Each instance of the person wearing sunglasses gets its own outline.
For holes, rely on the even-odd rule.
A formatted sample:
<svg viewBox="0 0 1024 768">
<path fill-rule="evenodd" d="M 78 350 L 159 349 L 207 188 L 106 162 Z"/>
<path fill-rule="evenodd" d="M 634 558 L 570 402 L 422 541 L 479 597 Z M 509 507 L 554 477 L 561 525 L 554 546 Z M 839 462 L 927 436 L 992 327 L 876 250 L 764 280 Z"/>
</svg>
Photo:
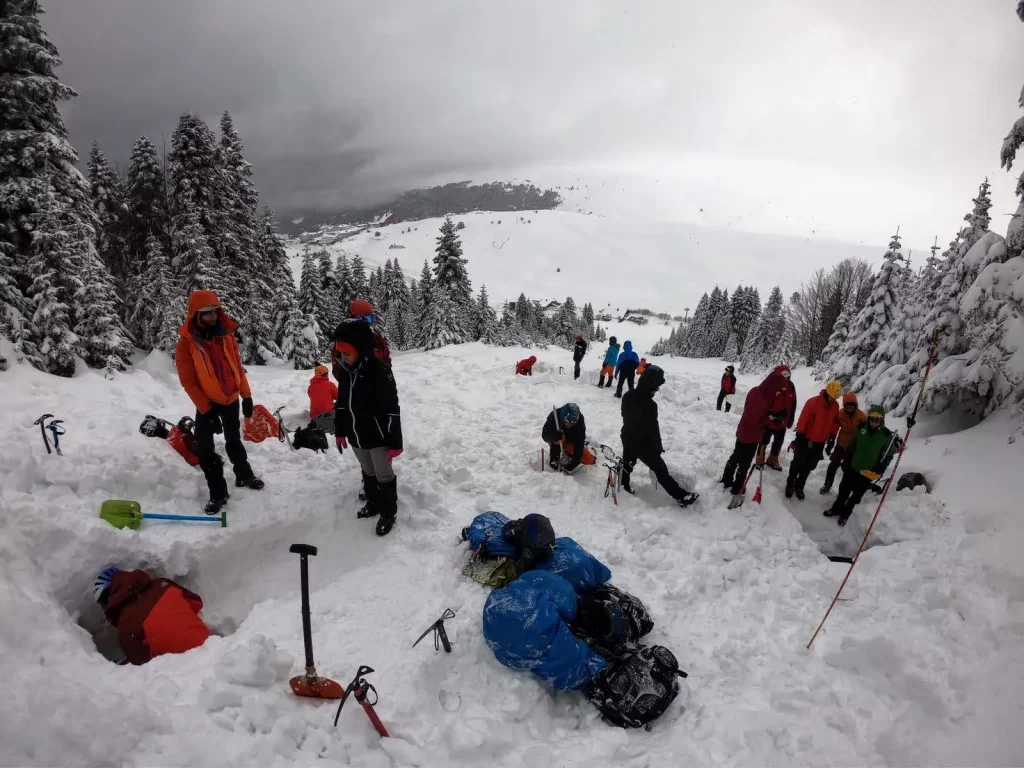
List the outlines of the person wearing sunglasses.
<svg viewBox="0 0 1024 768">
<path fill-rule="evenodd" d="M 845 526 L 854 509 L 865 493 L 883 474 L 902 443 L 897 435 L 884 425 L 885 411 L 881 405 L 872 405 L 868 410 L 867 421 L 855 431 L 847 448 L 847 456 L 843 464 L 843 475 L 835 503 L 823 513 L 825 517 L 837 517 L 839 526 Z"/>
</svg>

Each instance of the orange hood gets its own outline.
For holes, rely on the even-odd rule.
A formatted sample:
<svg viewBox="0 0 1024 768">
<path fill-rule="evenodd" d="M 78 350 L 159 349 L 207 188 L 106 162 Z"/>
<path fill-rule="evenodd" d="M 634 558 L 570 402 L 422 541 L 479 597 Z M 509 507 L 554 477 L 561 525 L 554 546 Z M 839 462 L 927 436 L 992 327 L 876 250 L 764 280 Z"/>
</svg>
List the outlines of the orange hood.
<svg viewBox="0 0 1024 768">
<path fill-rule="evenodd" d="M 211 290 L 197 290 L 192 292 L 189 298 L 186 318 L 179 329 L 180 334 L 191 338 L 196 314 L 203 308 L 214 306 L 218 308 L 218 321 L 227 334 L 232 334 L 239 325 L 225 313 L 215 292 Z"/>
</svg>

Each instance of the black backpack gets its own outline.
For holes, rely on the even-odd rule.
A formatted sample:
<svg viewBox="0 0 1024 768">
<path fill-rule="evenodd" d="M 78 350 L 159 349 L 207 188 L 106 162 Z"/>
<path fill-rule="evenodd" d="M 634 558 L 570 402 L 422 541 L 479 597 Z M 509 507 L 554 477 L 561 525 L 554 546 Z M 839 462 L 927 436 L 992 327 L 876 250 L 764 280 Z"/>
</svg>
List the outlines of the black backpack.
<svg viewBox="0 0 1024 768">
<path fill-rule="evenodd" d="M 328 449 L 328 443 L 325 431 L 315 426 L 309 426 L 305 428 L 297 428 L 293 434 L 292 441 L 293 449 L 307 448 L 319 452 L 326 452 Z"/>
<path fill-rule="evenodd" d="M 598 708 L 605 722 L 623 728 L 650 728 L 653 722 L 663 715 L 679 693 L 678 677 L 687 678 L 686 673 L 679 669 L 675 656 L 664 646 L 639 647 L 635 652 L 609 664 L 584 690 L 588 700 Z"/>
<path fill-rule="evenodd" d="M 609 584 L 602 584 L 585 595 L 578 597 L 576 617 L 569 625 L 571 631 L 597 652 L 609 660 L 623 657 L 638 650 L 638 641 L 653 629 L 654 623 L 645 605 L 637 598 Z"/>
</svg>

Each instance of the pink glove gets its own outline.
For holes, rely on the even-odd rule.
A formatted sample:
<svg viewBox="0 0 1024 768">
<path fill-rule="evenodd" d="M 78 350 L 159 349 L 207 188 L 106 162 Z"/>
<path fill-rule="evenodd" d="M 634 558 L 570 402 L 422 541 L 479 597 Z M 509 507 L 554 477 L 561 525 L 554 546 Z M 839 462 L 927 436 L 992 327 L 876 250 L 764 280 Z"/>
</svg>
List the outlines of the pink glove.
<svg viewBox="0 0 1024 768">
<path fill-rule="evenodd" d="M 389 449 L 387 453 L 389 460 L 393 460 L 399 456 L 403 453 L 403 449 Z"/>
<path fill-rule="evenodd" d="M 348 447 L 347 439 L 343 436 L 336 436 L 336 444 L 340 454 Z"/>
</svg>

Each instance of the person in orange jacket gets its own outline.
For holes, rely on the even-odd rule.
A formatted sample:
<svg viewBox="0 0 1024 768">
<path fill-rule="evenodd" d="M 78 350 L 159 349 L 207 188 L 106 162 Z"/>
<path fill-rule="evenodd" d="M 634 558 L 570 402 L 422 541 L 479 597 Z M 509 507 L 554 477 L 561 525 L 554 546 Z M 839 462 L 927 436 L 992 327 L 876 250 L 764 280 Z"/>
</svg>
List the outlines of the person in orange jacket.
<svg viewBox="0 0 1024 768">
<path fill-rule="evenodd" d="M 229 497 L 222 461 L 214 446 L 214 434 L 224 433 L 226 450 L 235 474 L 235 486 L 259 490 L 264 487 L 263 481 L 254 475 L 242 442 L 239 418 L 239 399 L 242 413 L 247 418 L 252 417 L 253 407 L 251 393 L 234 334 L 238 324 L 225 313 L 216 294 L 209 290 L 196 290 L 189 297 L 187 315 L 179 331 L 175 360 L 179 381 L 196 407 L 195 436 L 199 461 L 207 482 L 210 498 L 203 511 L 211 515 L 219 514 Z"/>
<path fill-rule="evenodd" d="M 797 423 L 793 458 L 785 489 L 785 498 L 791 498 L 795 494 L 799 500 L 805 499 L 804 488 L 807 478 L 821 460 L 826 443 L 834 440 L 839 430 L 838 413 L 838 399 L 843 392 L 839 381 L 831 381 L 820 393 L 806 402 Z"/>
<path fill-rule="evenodd" d="M 208 627 L 198 616 L 203 607 L 202 598 L 167 578 L 153 578 L 143 570 L 126 571 L 108 564 L 97 575 L 93 583 L 94 596 L 104 611 L 105 618 L 117 631 L 119 643 L 127 661 L 134 665 L 142 665 L 157 656 L 169 653 L 182 653 L 203 645 L 210 635 Z"/>
<path fill-rule="evenodd" d="M 330 381 L 328 368 L 324 365 L 317 365 L 307 391 L 310 401 L 309 417 L 313 425 L 333 433 L 334 409 L 338 391 L 337 385 Z"/>
<path fill-rule="evenodd" d="M 848 446 L 853 435 L 861 425 L 867 421 L 867 414 L 860 409 L 856 393 L 845 393 L 842 400 L 843 404 L 837 418 L 839 426 L 838 436 L 828 441 L 825 447 L 825 453 L 831 457 L 826 470 L 826 479 L 819 492 L 824 495 L 830 492 L 839 468 L 848 454 Z"/>
<path fill-rule="evenodd" d="M 522 360 L 517 363 L 515 373 L 518 375 L 532 376 L 532 369 L 537 360 L 536 356 L 532 356 L 523 360 Z"/>
<path fill-rule="evenodd" d="M 643 375 L 644 371 L 646 371 L 649 364 L 646 358 L 641 358 L 640 363 L 637 369 L 636 373 L 638 377 Z"/>
</svg>

